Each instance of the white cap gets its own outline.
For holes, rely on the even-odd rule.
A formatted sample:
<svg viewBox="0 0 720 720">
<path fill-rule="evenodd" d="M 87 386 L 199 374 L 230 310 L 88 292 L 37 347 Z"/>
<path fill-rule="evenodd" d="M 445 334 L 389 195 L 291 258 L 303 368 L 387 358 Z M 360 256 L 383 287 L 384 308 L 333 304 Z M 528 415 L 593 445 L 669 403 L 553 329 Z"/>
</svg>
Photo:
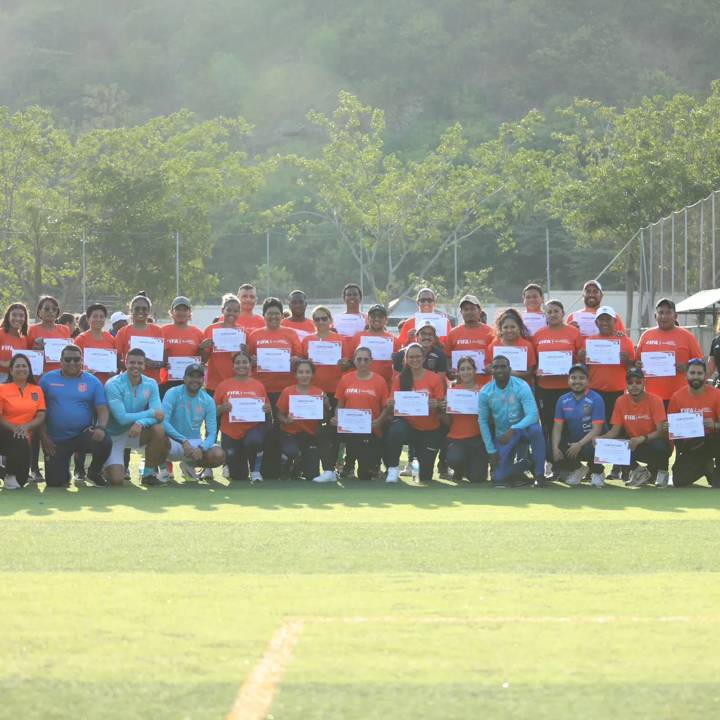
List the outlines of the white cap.
<svg viewBox="0 0 720 720">
<path fill-rule="evenodd" d="M 602 293 L 603 291 L 602 287 L 599 281 L 595 279 L 591 279 L 584 283 L 583 287 L 583 291 L 590 285 L 595 285 L 600 292 Z"/>
<path fill-rule="evenodd" d="M 117 322 L 122 321 L 128 321 L 129 317 L 124 312 L 118 311 L 111 315 L 110 320 L 110 324 L 113 325 Z"/>
<path fill-rule="evenodd" d="M 605 305 L 599 307 L 596 312 L 595 315 L 596 318 L 602 315 L 608 315 L 613 318 L 617 318 L 617 314 L 615 310 L 609 306 Z"/>
</svg>

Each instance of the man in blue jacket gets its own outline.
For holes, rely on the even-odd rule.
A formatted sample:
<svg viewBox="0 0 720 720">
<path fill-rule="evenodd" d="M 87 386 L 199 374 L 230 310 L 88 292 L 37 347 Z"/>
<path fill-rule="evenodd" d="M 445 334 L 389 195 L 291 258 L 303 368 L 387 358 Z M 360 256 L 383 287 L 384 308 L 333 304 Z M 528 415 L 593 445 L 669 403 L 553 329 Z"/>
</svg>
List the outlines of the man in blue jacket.
<svg viewBox="0 0 720 720">
<path fill-rule="evenodd" d="M 509 359 L 501 355 L 496 355 L 491 366 L 493 380 L 482 388 L 479 397 L 479 424 L 493 473 L 495 487 L 505 487 L 509 484 L 528 484 L 525 472 L 528 468 L 528 460 L 524 458 L 516 461 L 519 444 L 529 444 L 532 452 L 534 487 L 542 487 L 544 483 L 545 443 L 539 419 L 536 401 L 529 385 L 523 380 L 511 375 Z"/>
<path fill-rule="evenodd" d="M 125 360 L 126 371 L 109 379 L 105 387 L 110 413 L 110 418 L 107 429 L 113 443 L 112 450 L 105 464 L 105 477 L 113 485 L 122 485 L 125 477 L 124 456 L 125 448 L 145 449 L 145 465 L 141 481 L 143 485 L 151 486 L 160 484 L 157 468 L 164 461 L 167 451 L 164 429 L 162 423 L 164 417 L 157 382 L 143 374 L 145 369 L 145 352 L 139 348 L 133 348 L 127 354 Z"/>
<path fill-rule="evenodd" d="M 180 468 L 184 477 L 189 480 L 197 479 L 195 467 L 212 468 L 222 465 L 225 459 L 225 453 L 216 442 L 217 432 L 217 419 L 215 403 L 208 393 L 202 389 L 204 370 L 201 364 L 191 364 L 185 369 L 183 385 L 174 387 L 167 391 L 162 402 L 164 413 L 164 428 L 169 441 L 168 461 L 180 461 Z M 202 428 L 205 424 L 205 438 L 202 437 Z"/>
</svg>

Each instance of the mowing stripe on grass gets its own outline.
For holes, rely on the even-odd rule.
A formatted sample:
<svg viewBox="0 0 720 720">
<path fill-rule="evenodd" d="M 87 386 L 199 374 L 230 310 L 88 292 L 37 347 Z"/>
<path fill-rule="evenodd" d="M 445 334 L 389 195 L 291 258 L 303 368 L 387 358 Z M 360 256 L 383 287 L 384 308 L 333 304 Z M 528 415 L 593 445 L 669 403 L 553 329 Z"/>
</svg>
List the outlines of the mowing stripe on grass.
<svg viewBox="0 0 720 720">
<path fill-rule="evenodd" d="M 476 624 L 495 623 L 512 624 L 516 623 L 547 624 L 555 623 L 564 624 L 641 623 L 645 624 L 660 623 L 700 623 L 705 624 L 720 623 L 720 616 L 637 616 L 633 615 L 587 616 L 501 616 L 490 615 L 486 616 L 453 617 L 443 616 L 368 616 L 308 617 L 302 618 L 301 622 L 326 624 L 337 623 L 349 624 L 380 623 L 459 624 Z"/>
<path fill-rule="evenodd" d="M 226 720 L 262 720 L 266 718 L 283 675 L 292 658 L 294 651 L 304 627 L 304 620 L 294 619 L 285 622 L 275 631 L 265 652 L 260 660 L 241 687 Z"/>
</svg>

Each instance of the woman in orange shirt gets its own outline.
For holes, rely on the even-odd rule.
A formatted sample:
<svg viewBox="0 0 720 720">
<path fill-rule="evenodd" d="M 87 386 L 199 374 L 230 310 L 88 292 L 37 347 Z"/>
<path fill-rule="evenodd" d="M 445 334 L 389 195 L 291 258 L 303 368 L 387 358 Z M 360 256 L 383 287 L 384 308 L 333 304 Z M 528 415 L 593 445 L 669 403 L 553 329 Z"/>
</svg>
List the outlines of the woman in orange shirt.
<svg viewBox="0 0 720 720">
<path fill-rule="evenodd" d="M 415 391 L 428 395 L 427 415 L 396 417 L 392 420 L 386 436 L 386 462 L 388 471 L 386 482 L 396 483 L 400 475 L 399 461 L 403 445 L 407 444 L 413 447 L 419 462 L 419 479 L 423 482 L 431 482 L 436 458 L 443 441 L 443 433 L 440 418 L 446 387 L 444 377 L 424 368 L 422 363 L 426 360 L 420 343 L 411 343 L 405 350 L 403 370 L 393 380 L 393 393 L 400 391 Z M 388 411 L 393 411 L 395 407 L 394 394 L 388 404 Z"/>
<path fill-rule="evenodd" d="M 0 452 L 6 457 L 4 487 L 9 490 L 18 489 L 26 484 L 30 468 L 32 431 L 37 428 L 44 422 L 46 409 L 43 391 L 35 382 L 27 355 L 20 353 L 11 358 L 9 367 L 10 375 L 7 381 L 0 386 Z"/>
<path fill-rule="evenodd" d="M 138 293 L 130 302 L 129 306 L 130 314 L 130 322 L 119 330 L 115 338 L 120 368 L 124 370 L 124 360 L 129 350 L 134 347 L 133 338 L 140 337 L 156 338 L 160 341 L 161 355 L 164 344 L 161 329 L 156 323 L 148 322 L 152 306 L 150 299 L 145 293 Z M 160 372 L 164 364 L 162 360 L 150 360 L 146 349 L 145 370 L 143 374 L 157 382 L 160 382 Z"/>
<path fill-rule="evenodd" d="M 6 309 L 0 330 L 0 382 L 7 381 L 10 361 L 15 352 L 29 349 L 28 330 L 28 312 L 26 306 L 21 303 L 12 303 Z"/>
<path fill-rule="evenodd" d="M 446 400 L 442 405 L 443 413 L 442 420 L 449 428 L 447 439 L 447 463 L 454 471 L 453 480 L 460 481 L 465 475 L 471 483 L 484 482 L 487 478 L 488 458 L 485 446 L 480 433 L 478 418 L 478 402 L 477 398 L 480 388 L 476 376 L 477 370 L 475 361 L 471 356 L 459 359 L 457 370 L 458 380 L 451 389 L 465 390 L 475 393 L 475 412 L 471 414 L 448 413 Z"/>
<path fill-rule="evenodd" d="M 45 295 L 39 299 L 36 311 L 36 317 L 41 321 L 29 327 L 28 333 L 29 347 L 37 351 L 45 351 L 45 340 L 60 340 L 70 344 L 71 332 L 67 325 L 57 323 L 60 313 L 59 303 L 53 296 Z M 60 369 L 60 362 L 49 361 L 46 356 L 43 370 L 43 374 Z"/>
<path fill-rule="evenodd" d="M 86 313 L 90 328 L 76 337 L 75 344 L 83 350 L 83 356 L 86 349 L 97 349 L 116 352 L 116 340 L 110 333 L 104 330 L 105 323 L 107 318 L 107 307 L 100 303 L 94 303 L 88 306 Z M 86 365 L 88 361 L 84 360 L 84 370 L 96 376 L 104 386 L 108 379 L 118 373 L 96 371 Z"/>
<path fill-rule="evenodd" d="M 207 364 L 206 389 L 212 396 L 220 382 L 233 376 L 234 370 L 233 360 L 235 356 L 233 352 L 216 349 L 213 337 L 213 330 L 218 329 L 232 330 L 236 329 L 240 335 L 239 339 L 242 343 L 243 330 L 237 327 L 237 318 L 240 312 L 240 303 L 238 297 L 231 293 L 223 295 L 221 308 L 222 320 L 211 324 L 204 330 L 203 339 L 199 346 L 199 351 L 203 361 Z"/>
<path fill-rule="evenodd" d="M 537 362 L 536 352 L 533 343 L 529 340 L 530 334 L 519 313 L 511 308 L 501 313 L 496 320 L 496 337 L 490 344 L 486 361 L 488 371 L 494 357 L 495 347 L 517 348 L 525 351 L 526 365 L 526 370 L 512 370 L 511 374 L 524 380 L 533 386 L 534 374 Z M 507 357 L 508 353 L 501 353 Z"/>
</svg>

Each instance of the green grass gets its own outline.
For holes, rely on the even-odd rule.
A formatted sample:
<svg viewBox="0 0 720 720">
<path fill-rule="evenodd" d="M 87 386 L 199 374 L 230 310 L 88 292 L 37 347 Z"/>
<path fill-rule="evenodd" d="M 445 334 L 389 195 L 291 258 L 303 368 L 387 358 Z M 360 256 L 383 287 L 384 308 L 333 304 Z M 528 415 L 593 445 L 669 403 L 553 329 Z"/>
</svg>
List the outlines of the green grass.
<svg viewBox="0 0 720 720">
<path fill-rule="evenodd" d="M 288 618 L 305 618 L 305 627 L 271 709 L 272 718 L 293 720 L 375 718 L 710 718 L 720 714 L 720 568 L 719 494 L 702 486 L 681 490 L 566 487 L 496 491 L 488 487 L 412 487 L 353 482 L 344 487 L 319 487 L 297 482 L 231 487 L 220 481 L 147 490 L 139 488 L 0 492 L 0 603 L 0 718 L 200 719 L 225 717 L 241 684 L 263 654 L 272 634 Z"/>
</svg>

